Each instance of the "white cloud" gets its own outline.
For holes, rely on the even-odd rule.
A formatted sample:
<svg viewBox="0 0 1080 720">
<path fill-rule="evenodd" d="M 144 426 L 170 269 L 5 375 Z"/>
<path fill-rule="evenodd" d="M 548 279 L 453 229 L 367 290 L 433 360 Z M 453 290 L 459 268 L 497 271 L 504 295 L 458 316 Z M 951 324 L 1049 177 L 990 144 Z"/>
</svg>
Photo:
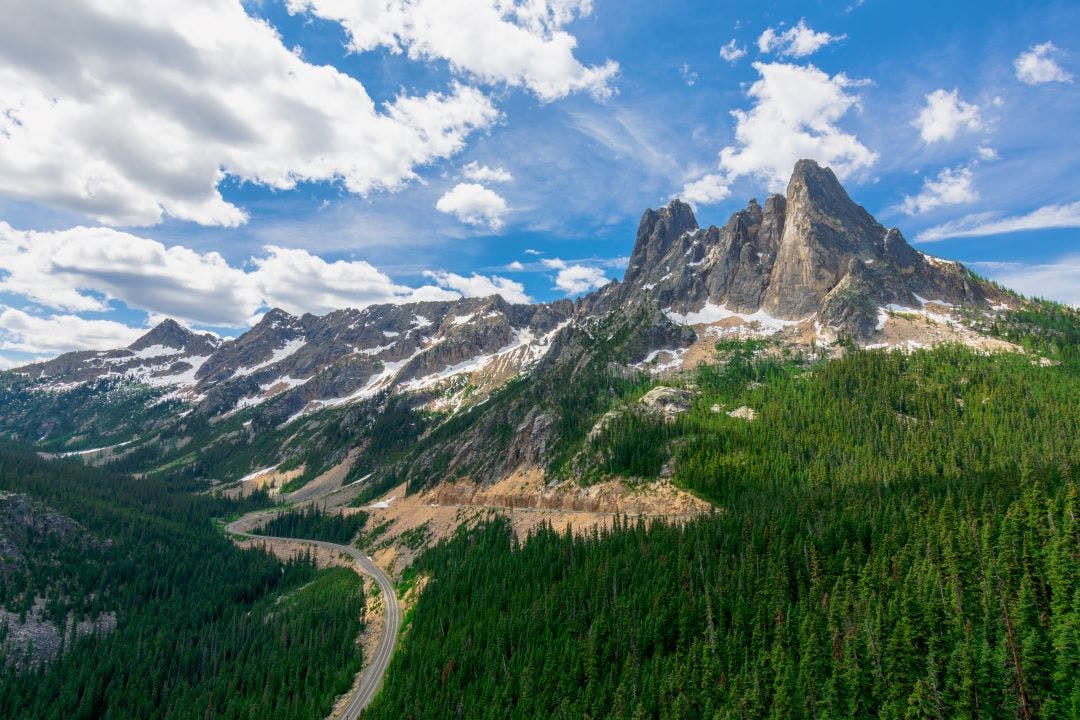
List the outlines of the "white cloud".
<svg viewBox="0 0 1080 720">
<path fill-rule="evenodd" d="M 457 298 L 460 294 L 445 289 L 428 286 L 413 288 L 395 283 L 389 277 L 367 262 L 361 260 L 329 262 L 305 250 L 266 246 L 267 256 L 253 259 L 254 270 L 246 273 L 261 306 L 280 307 L 292 313 L 310 312 L 322 314 L 345 307 L 361 308 L 376 303 L 428 300 L 445 300 Z"/>
<path fill-rule="evenodd" d="M 263 255 L 251 259 L 244 268 L 231 265 L 218 253 L 202 253 L 180 246 L 167 247 L 156 241 L 105 228 L 77 228 L 54 232 L 21 232 L 0 221 L 0 291 L 21 296 L 34 305 L 67 314 L 110 310 L 110 301 L 117 301 L 153 316 L 168 316 L 196 325 L 243 327 L 257 320 L 263 308 L 277 306 L 297 315 L 306 312 L 319 314 L 345 307 L 363 307 L 376 303 L 455 299 L 464 295 L 488 295 L 499 291 L 509 300 L 526 301 L 522 286 L 502 278 L 465 278 L 448 273 L 429 275 L 437 283 L 418 287 L 400 284 L 367 262 L 360 260 L 328 261 L 305 250 L 266 245 Z M 73 341 L 55 340 L 65 350 L 84 346 Z"/>
<path fill-rule="evenodd" d="M 1080 256 L 1076 254 L 1060 258 L 1050 263 L 1029 264 L 1012 262 L 970 262 L 988 277 L 1029 297 L 1036 297 L 1050 299 L 1080 308 Z"/>
<path fill-rule="evenodd" d="M 692 69 L 688 63 L 683 63 L 680 69 L 680 74 L 687 86 L 692 87 L 696 82 L 698 78 L 698 73 Z"/>
<path fill-rule="evenodd" d="M 840 129 L 837 124 L 848 111 L 859 106 L 859 97 L 847 91 L 865 83 L 840 74 L 830 76 L 813 66 L 758 62 L 753 65 L 761 76 L 747 91 L 754 104 L 750 111 L 736 110 L 731 113 L 736 120 L 735 135 L 738 145 L 722 148 L 718 167 L 723 171 L 722 177 L 707 176 L 684 188 L 683 194 L 696 194 L 700 202 L 721 197 L 725 185 L 742 176 L 751 176 L 765 181 L 771 191 L 782 191 L 786 185 L 796 161 L 802 158 L 811 158 L 831 167 L 842 180 L 874 163 L 878 155 L 862 144 L 855 136 Z"/>
<path fill-rule="evenodd" d="M 461 169 L 464 177 L 475 182 L 489 182 L 496 183 L 509 182 L 513 180 L 512 173 L 501 167 L 491 167 L 484 165 L 480 165 L 478 162 L 474 161 L 467 164 Z"/>
<path fill-rule="evenodd" d="M 960 99 L 957 88 L 950 92 L 943 89 L 939 89 L 925 96 L 926 104 L 911 125 L 919 129 L 922 140 L 926 143 L 952 140 L 962 130 L 979 130 L 982 126 L 979 106 Z"/>
<path fill-rule="evenodd" d="M 544 266 L 551 269 L 558 270 L 555 281 L 557 289 L 561 290 L 570 295 L 575 295 L 606 285 L 609 281 L 602 270 L 596 267 L 578 264 L 570 264 L 559 258 L 541 260 Z"/>
<path fill-rule="evenodd" d="M 556 277 L 556 287 L 570 294 L 579 294 L 595 288 L 601 288 L 609 282 L 603 271 L 598 268 L 579 265 L 574 265 L 559 271 Z"/>
<path fill-rule="evenodd" d="M 525 265 L 518 260 L 514 260 L 507 264 L 506 267 L 507 270 L 518 272 L 525 270 Z"/>
<path fill-rule="evenodd" d="M 778 32 L 772 27 L 767 28 L 759 37 L 757 41 L 758 48 L 761 53 L 775 52 L 781 56 L 804 57 L 812 54 L 826 45 L 845 39 L 846 35 L 835 36 L 825 32 L 816 32 L 806 25 L 805 19 L 800 19 L 796 25 L 783 32 Z"/>
<path fill-rule="evenodd" d="M 0 281 L 0 290 L 21 295 L 42 306 L 69 312 L 105 311 L 109 309 L 108 300 L 121 300 L 132 308 L 172 315 L 213 325 L 240 325 L 258 308 L 259 300 L 244 271 L 230 266 L 219 253 L 201 253 L 179 246 L 168 248 L 158 242 L 111 229 L 78 227 L 56 232 L 21 232 L 0 221 L 0 270 L 7 273 Z"/>
<path fill-rule="evenodd" d="M 286 0 L 291 13 L 308 13 L 340 23 L 348 33 L 350 49 L 358 53 L 384 46 L 394 52 L 407 52 L 410 58 L 445 60 L 460 75 L 486 83 L 525 87 L 542 100 L 551 101 L 581 90 L 601 99 L 612 95 L 611 83 L 618 71 L 618 64 L 610 60 L 598 66 L 585 66 L 574 57 L 577 39 L 563 29 L 570 22 L 591 12 L 591 0 L 529 0 L 525 3 L 502 0 Z"/>
<path fill-rule="evenodd" d="M 920 233 L 917 239 L 920 242 L 929 242 L 958 237 L 976 237 L 1034 230 L 1080 227 L 1080 201 L 1072 203 L 1049 205 L 1037 209 L 1027 214 L 1002 217 L 993 213 L 981 213 L 968 215 L 960 219 L 932 227 Z"/>
<path fill-rule="evenodd" d="M 745 47 L 739 47 L 736 40 L 733 38 L 727 43 L 721 46 L 719 53 L 721 58 L 726 61 L 733 64 L 743 57 L 747 54 Z"/>
<path fill-rule="evenodd" d="M 437 200 L 436 207 L 441 212 L 454 215 L 462 222 L 469 225 L 485 226 L 492 230 L 499 230 L 504 224 L 503 219 L 509 210 L 505 200 L 495 192 L 477 183 L 459 183 Z"/>
<path fill-rule="evenodd" d="M 903 212 L 910 215 L 924 213 L 943 206 L 974 202 L 979 196 L 973 185 L 973 170 L 969 167 L 958 167 L 954 168 L 944 168 L 935 179 L 926 178 L 918 195 L 904 197 L 900 207 Z"/>
<path fill-rule="evenodd" d="M 1014 66 L 1017 79 L 1027 84 L 1032 85 L 1054 82 L 1073 83 L 1073 76 L 1062 68 L 1053 58 L 1062 52 L 1049 41 L 1044 43 L 1034 45 L 1017 57 L 1014 62 Z"/>
<path fill-rule="evenodd" d="M 503 277 L 495 276 L 487 277 L 474 273 L 468 277 L 444 271 L 425 271 L 425 276 L 434 279 L 439 286 L 451 289 L 465 296 L 474 297 L 485 297 L 496 294 L 501 295 L 507 302 L 523 304 L 532 302 L 532 298 L 526 293 L 522 284 Z"/>
<path fill-rule="evenodd" d="M 282 190 L 302 181 L 337 181 L 351 193 L 398 189 L 416 177 L 416 168 L 459 151 L 472 131 L 490 126 L 499 114 L 481 90 L 454 83 L 446 92 L 400 97 L 379 107 L 358 81 L 328 66 L 311 65 L 284 46 L 273 27 L 246 14 L 240 0 L 131 0 L 90 0 L 65 6 L 61 13 L 50 3 L 20 2 L 6 12 L 0 27 L 0 193 L 48 203 L 113 225 L 152 225 L 166 215 L 203 224 L 234 226 L 247 220 L 244 211 L 224 199 L 217 188 L 225 175 Z M 42 42 L 40 28 L 49 28 L 49 42 Z"/>
<path fill-rule="evenodd" d="M 730 188 L 723 176 L 709 173 L 700 178 L 685 185 L 679 194 L 680 199 L 695 206 L 700 205 L 705 205 L 721 201 L 730 195 Z"/>
<path fill-rule="evenodd" d="M 988 161 L 998 160 L 1000 157 L 996 149 L 988 146 L 981 146 L 976 149 L 980 159 Z"/>
<path fill-rule="evenodd" d="M 85 319 L 75 315 L 67 314 L 44 317 L 32 315 L 15 308 L 0 306 L 0 350 L 51 356 L 67 351 L 108 348 L 125 347 L 146 332 L 146 328 L 134 328 L 115 321 L 98 319 Z M 15 364 L 23 364 L 27 361 L 5 361 Z"/>
</svg>

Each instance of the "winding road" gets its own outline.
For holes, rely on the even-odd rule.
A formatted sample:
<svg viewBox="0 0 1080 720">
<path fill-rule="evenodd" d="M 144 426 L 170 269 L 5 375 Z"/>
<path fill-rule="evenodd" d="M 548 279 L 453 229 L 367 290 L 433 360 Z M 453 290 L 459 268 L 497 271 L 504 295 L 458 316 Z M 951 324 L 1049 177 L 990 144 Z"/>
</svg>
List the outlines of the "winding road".
<svg viewBox="0 0 1080 720">
<path fill-rule="evenodd" d="M 360 674 L 360 682 L 353 692 L 340 716 L 341 720 L 356 720 L 374 697 L 380 687 L 392 655 L 402 620 L 402 615 L 393 584 L 389 576 L 361 551 L 353 547 L 317 540 L 256 535 L 239 529 L 239 527 L 273 514 L 259 513 L 243 517 L 230 523 L 225 527 L 228 532 L 248 539 L 300 543 L 341 552 L 351 556 L 359 570 L 373 578 L 381 590 L 385 605 L 383 632 L 374 654 Z"/>
</svg>

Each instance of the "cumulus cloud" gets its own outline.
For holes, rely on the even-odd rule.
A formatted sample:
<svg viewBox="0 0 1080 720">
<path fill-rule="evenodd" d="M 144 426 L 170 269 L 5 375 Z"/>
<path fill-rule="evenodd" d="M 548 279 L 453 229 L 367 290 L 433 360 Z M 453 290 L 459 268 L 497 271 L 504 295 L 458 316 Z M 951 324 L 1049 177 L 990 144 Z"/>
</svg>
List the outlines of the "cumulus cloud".
<svg viewBox="0 0 1080 720">
<path fill-rule="evenodd" d="M 462 169 L 462 173 L 464 177 L 475 182 L 503 183 L 512 181 L 513 177 L 511 173 L 502 167 L 490 167 L 474 161 L 465 165 Z"/>
<path fill-rule="evenodd" d="M 1012 262 L 997 262 L 987 261 L 970 263 L 988 277 L 1029 297 L 1036 297 L 1050 299 L 1080 308 L 1080 284 L 1077 280 L 1080 276 L 1080 255 L 1075 254 L 1060 258 L 1052 262 L 1031 264 Z"/>
<path fill-rule="evenodd" d="M 0 222 L 0 292 L 21 296 L 38 307 L 65 314 L 110 310 L 112 300 L 155 317 L 173 317 L 191 324 L 240 328 L 255 322 L 264 308 L 278 306 L 292 313 L 324 313 L 344 307 L 363 307 L 376 303 L 455 299 L 464 295 L 489 295 L 496 291 L 516 302 L 526 301 L 522 286 L 504 278 L 475 275 L 468 279 L 448 273 L 429 274 L 435 282 L 418 288 L 398 283 L 369 263 L 361 260 L 329 261 L 302 249 L 265 246 L 264 253 L 241 266 L 230 265 L 218 252 L 201 253 L 181 246 L 167 247 L 157 241 L 106 228 L 77 228 L 54 232 L 26 232 Z M 59 341 L 65 350 L 83 346 L 77 343 Z"/>
<path fill-rule="evenodd" d="M 739 47 L 736 40 L 733 38 L 727 43 L 721 46 L 719 53 L 721 58 L 726 61 L 733 64 L 743 57 L 747 54 L 745 47 Z"/>
<path fill-rule="evenodd" d="M 861 143 L 854 135 L 844 132 L 837 124 L 848 111 L 859 106 L 859 97 L 848 91 L 865 83 L 839 74 L 831 76 L 813 66 L 758 62 L 753 65 L 761 77 L 747 91 L 754 104 L 750 110 L 734 110 L 736 145 L 723 148 L 720 153 L 719 167 L 722 173 L 707 175 L 687 184 L 679 195 L 685 198 L 694 197 L 699 203 L 714 202 L 726 196 L 727 186 L 739 177 L 749 176 L 763 180 L 771 191 L 783 191 L 798 158 L 811 158 L 831 167 L 841 180 L 875 163 L 877 155 Z"/>
<path fill-rule="evenodd" d="M 15 308 L 0 306 L 0 350 L 44 356 L 53 356 L 66 351 L 108 348 L 125 347 L 146 332 L 146 328 L 134 328 L 115 321 L 99 319 L 86 319 L 70 314 L 62 314 L 45 317 L 32 315 Z M 0 363 L 10 365 L 26 362 L 0 358 Z"/>
<path fill-rule="evenodd" d="M 696 180 L 685 185 L 679 195 L 682 200 L 693 205 L 705 205 L 721 201 L 730 195 L 730 190 L 728 182 L 724 176 L 710 173 L 703 176 Z"/>
<path fill-rule="evenodd" d="M 19 2 L 6 13 L 0 27 L 0 193 L 52 204 L 114 225 L 153 225 L 166 215 L 203 224 L 234 226 L 246 221 L 245 211 L 226 201 L 217 188 L 225 175 L 282 190 L 302 181 L 333 181 L 353 193 L 398 189 L 416 177 L 416 168 L 459 151 L 472 131 L 492 125 L 499 114 L 483 91 L 459 84 L 420 96 L 402 95 L 380 107 L 358 81 L 328 66 L 313 66 L 285 47 L 273 27 L 246 14 L 240 0 L 140 0 L 119 4 L 105 0 L 89 0 L 60 8 L 52 3 Z M 41 42 L 40 28 L 49 28 L 50 41 Z"/>
<path fill-rule="evenodd" d="M 460 221 L 468 225 L 485 226 L 491 230 L 496 231 L 502 228 L 504 223 L 503 219 L 508 211 L 506 201 L 495 192 L 477 183 L 459 183 L 437 200 L 435 208 L 442 212 L 453 215 Z"/>
<path fill-rule="evenodd" d="M 979 130 L 983 125 L 979 107 L 960 98 L 957 89 L 950 91 L 939 89 L 925 96 L 926 104 L 911 124 L 919 130 L 922 140 L 927 143 L 952 140 L 961 130 Z"/>
<path fill-rule="evenodd" d="M 817 32 L 807 26 L 804 19 L 800 19 L 796 25 L 783 32 L 779 32 L 773 27 L 767 28 L 759 37 L 757 41 L 758 48 L 761 53 L 774 52 L 782 56 L 803 57 L 812 54 L 826 45 L 845 39 L 846 35 L 832 35 L 826 32 Z"/>
<path fill-rule="evenodd" d="M 1063 54 L 1050 41 L 1034 45 L 1017 57 L 1014 62 L 1015 74 L 1020 81 L 1030 85 L 1058 82 L 1069 83 L 1073 82 L 1073 76 L 1062 68 L 1053 57 Z"/>
<path fill-rule="evenodd" d="M 526 293 L 522 284 L 503 277 L 495 276 L 488 277 L 474 273 L 468 277 L 444 271 L 426 271 L 424 275 L 434 280 L 438 285 L 455 291 L 464 296 L 473 297 L 485 297 L 497 294 L 502 296 L 507 302 L 523 304 L 532 302 L 532 298 Z"/>
<path fill-rule="evenodd" d="M 571 264 L 559 258 L 541 260 L 544 266 L 558 271 L 555 280 L 555 287 L 570 295 L 576 295 L 606 285 L 609 281 L 601 269 L 593 266 L 578 264 Z"/>
<path fill-rule="evenodd" d="M 248 281 L 252 284 L 260 305 L 280 307 L 294 313 L 307 312 L 321 314 L 345 307 L 363 307 L 377 303 L 456 299 L 460 293 L 437 287 L 428 286 L 413 288 L 395 283 L 385 274 L 366 261 L 357 260 L 329 262 L 302 249 L 266 246 L 267 256 L 253 259 L 254 270 L 246 273 Z"/>
<path fill-rule="evenodd" d="M 1003 217 L 994 213 L 979 213 L 966 216 L 960 219 L 932 227 L 919 234 L 916 241 L 929 242 L 958 237 L 976 237 L 1034 230 L 1068 228 L 1080 228 L 1080 201 L 1071 203 L 1047 205 L 1025 214 Z"/>
<path fill-rule="evenodd" d="M 471 80 L 526 88 L 543 101 L 557 100 L 571 93 L 584 91 L 602 99 L 613 93 L 611 83 L 618 71 L 618 64 L 610 60 L 595 66 L 583 65 L 574 55 L 577 39 L 563 28 L 573 20 L 591 13 L 592 0 L 529 0 L 525 2 L 508 2 L 504 0 L 286 0 L 290 12 L 307 13 L 342 24 L 348 35 L 350 49 L 358 53 L 384 46 L 394 52 L 407 52 L 410 58 L 446 60 L 453 71 Z"/>
<path fill-rule="evenodd" d="M 903 212 L 910 215 L 924 213 L 943 206 L 967 203 L 978 199 L 978 193 L 973 184 L 973 170 L 969 167 L 958 167 L 954 168 L 945 168 L 934 178 L 925 178 L 921 191 L 917 195 L 904 197 L 900 207 Z"/>
</svg>

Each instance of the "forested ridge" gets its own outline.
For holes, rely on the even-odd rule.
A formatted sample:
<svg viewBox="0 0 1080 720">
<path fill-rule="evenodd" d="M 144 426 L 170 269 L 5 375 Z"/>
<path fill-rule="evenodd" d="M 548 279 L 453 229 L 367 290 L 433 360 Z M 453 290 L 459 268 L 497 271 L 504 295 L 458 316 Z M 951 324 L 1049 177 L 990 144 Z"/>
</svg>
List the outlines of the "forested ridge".
<svg viewBox="0 0 1080 720">
<path fill-rule="evenodd" d="M 670 453 L 676 458 L 675 482 L 717 503 L 716 512 L 678 526 L 629 520 L 583 538 L 546 528 L 519 542 L 499 520 L 464 533 L 420 556 L 413 571 L 431 576 L 388 674 L 385 689 L 368 712 L 368 718 L 867 718 L 1080 718 L 1080 532 L 1076 476 L 1080 406 L 1076 313 L 1012 318 L 1003 331 L 1059 364 L 1040 363 L 1037 354 L 984 355 L 957 346 L 912 353 L 861 351 L 827 363 L 812 363 L 750 343 L 721 345 L 719 362 L 698 371 L 694 406 L 674 424 L 634 411 L 589 445 L 611 473 L 649 477 Z M 725 412 L 743 404 L 757 411 L 753 422 Z"/>
<path fill-rule="evenodd" d="M 326 715 L 335 696 L 349 689 L 362 657 L 355 640 L 361 628 L 362 600 L 358 575 L 343 568 L 320 571 L 305 557 L 286 564 L 259 550 L 238 550 L 214 524 L 214 518 L 247 510 L 250 504 L 197 495 L 157 479 L 111 474 L 73 462 L 45 462 L 23 446 L 0 445 L 0 490 L 22 492 L 73 518 L 103 543 L 68 567 L 62 564 L 34 574 L 31 589 L 61 588 L 53 602 L 87 616 L 104 610 L 117 613 L 116 630 L 75 640 L 53 662 L 20 672 L 8 667 L 0 676 L 0 718 L 21 718 L 318 718 Z M 70 571 L 74 578 L 59 585 L 53 582 Z"/>
</svg>

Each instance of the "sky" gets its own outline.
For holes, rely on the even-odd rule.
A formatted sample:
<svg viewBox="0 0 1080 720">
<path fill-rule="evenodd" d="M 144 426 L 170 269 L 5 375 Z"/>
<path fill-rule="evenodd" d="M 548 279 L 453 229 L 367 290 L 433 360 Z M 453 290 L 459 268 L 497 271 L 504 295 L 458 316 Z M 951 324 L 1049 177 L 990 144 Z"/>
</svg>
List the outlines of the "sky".
<svg viewBox="0 0 1080 720">
<path fill-rule="evenodd" d="M 320 314 L 341 307 L 498 294 L 515 303 L 577 296 L 622 276 L 641 213 L 679 196 L 694 206 L 700 225 L 722 224 L 748 201 L 783 191 L 795 161 L 806 156 L 834 168 L 853 198 L 924 252 L 957 260 L 1024 293 L 1080 306 L 1080 5 L 1074 2 L 729 2 L 590 0 L 84 0 L 72 3 L 9 0 L 0 29 L 0 368 L 67 351 L 125 346 L 165 317 L 226 336 L 239 335 L 271 307 Z"/>
</svg>

